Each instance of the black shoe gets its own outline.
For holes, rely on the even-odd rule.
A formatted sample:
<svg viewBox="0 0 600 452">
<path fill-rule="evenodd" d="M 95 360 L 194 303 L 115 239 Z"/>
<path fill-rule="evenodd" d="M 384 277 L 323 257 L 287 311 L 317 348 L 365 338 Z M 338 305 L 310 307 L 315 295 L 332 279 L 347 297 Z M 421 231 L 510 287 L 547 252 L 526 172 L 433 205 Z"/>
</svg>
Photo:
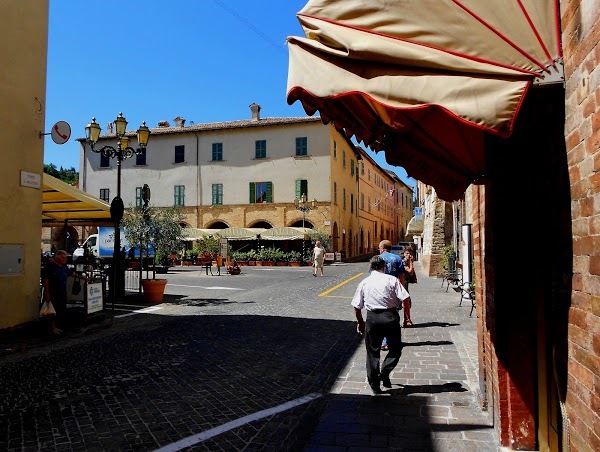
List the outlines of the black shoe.
<svg viewBox="0 0 600 452">
<path fill-rule="evenodd" d="M 382 385 L 386 388 L 392 388 L 392 383 L 391 383 L 389 375 L 381 375 L 381 379 Z"/>
<path fill-rule="evenodd" d="M 373 395 L 379 395 L 383 393 L 383 392 L 380 387 L 377 387 L 371 386 L 371 388 Z"/>
</svg>

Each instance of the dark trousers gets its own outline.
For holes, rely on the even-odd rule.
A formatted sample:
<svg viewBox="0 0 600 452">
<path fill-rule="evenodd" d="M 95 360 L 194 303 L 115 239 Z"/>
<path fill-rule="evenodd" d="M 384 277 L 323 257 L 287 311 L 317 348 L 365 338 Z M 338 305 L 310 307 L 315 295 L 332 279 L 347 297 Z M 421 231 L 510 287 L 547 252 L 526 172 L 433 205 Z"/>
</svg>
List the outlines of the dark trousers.
<svg viewBox="0 0 600 452">
<path fill-rule="evenodd" d="M 381 379 L 381 375 L 388 376 L 396 366 L 402 353 L 402 347 L 400 321 L 399 312 L 395 309 L 389 310 L 367 311 L 367 315 L 365 325 L 365 343 L 367 355 L 366 367 L 367 369 L 367 376 L 370 386 L 374 388 L 379 388 Z M 380 371 L 380 348 L 384 337 L 387 339 L 388 351 Z"/>
</svg>

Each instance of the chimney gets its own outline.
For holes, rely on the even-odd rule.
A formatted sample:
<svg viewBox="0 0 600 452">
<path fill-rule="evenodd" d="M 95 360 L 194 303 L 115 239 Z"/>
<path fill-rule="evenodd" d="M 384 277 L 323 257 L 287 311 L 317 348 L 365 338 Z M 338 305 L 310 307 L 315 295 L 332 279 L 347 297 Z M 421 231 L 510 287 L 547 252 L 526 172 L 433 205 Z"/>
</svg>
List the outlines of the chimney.
<svg viewBox="0 0 600 452">
<path fill-rule="evenodd" d="M 183 118 L 179 116 L 178 116 L 175 118 L 174 119 L 176 127 L 184 127 L 185 123 L 186 120 Z"/>
<path fill-rule="evenodd" d="M 252 114 L 252 121 L 259 121 L 260 119 L 260 112 L 261 108 L 260 105 L 256 104 L 257 103 L 253 103 L 248 107 L 250 107 Z"/>
</svg>

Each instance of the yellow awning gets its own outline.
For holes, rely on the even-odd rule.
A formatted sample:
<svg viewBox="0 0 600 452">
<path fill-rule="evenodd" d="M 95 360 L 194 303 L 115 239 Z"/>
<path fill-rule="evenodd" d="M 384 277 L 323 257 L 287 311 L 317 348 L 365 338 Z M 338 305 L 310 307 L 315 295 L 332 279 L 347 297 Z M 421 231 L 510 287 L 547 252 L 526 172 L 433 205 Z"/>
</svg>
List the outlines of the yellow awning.
<svg viewBox="0 0 600 452">
<path fill-rule="evenodd" d="M 48 225 L 53 223 L 58 224 L 63 224 L 66 220 L 70 223 L 103 223 L 111 221 L 110 208 L 109 204 L 54 177 L 44 173 L 43 176 L 43 190 L 42 225 Z"/>
</svg>

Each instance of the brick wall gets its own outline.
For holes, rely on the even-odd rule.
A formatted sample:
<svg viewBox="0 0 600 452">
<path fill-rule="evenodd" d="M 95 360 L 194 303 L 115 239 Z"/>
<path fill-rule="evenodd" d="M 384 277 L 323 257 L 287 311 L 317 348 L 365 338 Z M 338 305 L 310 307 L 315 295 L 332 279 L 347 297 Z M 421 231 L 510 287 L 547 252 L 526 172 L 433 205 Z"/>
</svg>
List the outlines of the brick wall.
<svg viewBox="0 0 600 452">
<path fill-rule="evenodd" d="M 568 377 L 566 407 L 571 426 L 570 437 L 572 450 L 600 450 L 600 264 L 600 173 L 600 25 L 600 0 L 561 1 L 562 34 L 566 80 L 566 122 L 565 129 L 571 186 L 571 209 L 573 229 L 573 267 L 572 300 L 569 312 L 568 359 Z"/>
</svg>

